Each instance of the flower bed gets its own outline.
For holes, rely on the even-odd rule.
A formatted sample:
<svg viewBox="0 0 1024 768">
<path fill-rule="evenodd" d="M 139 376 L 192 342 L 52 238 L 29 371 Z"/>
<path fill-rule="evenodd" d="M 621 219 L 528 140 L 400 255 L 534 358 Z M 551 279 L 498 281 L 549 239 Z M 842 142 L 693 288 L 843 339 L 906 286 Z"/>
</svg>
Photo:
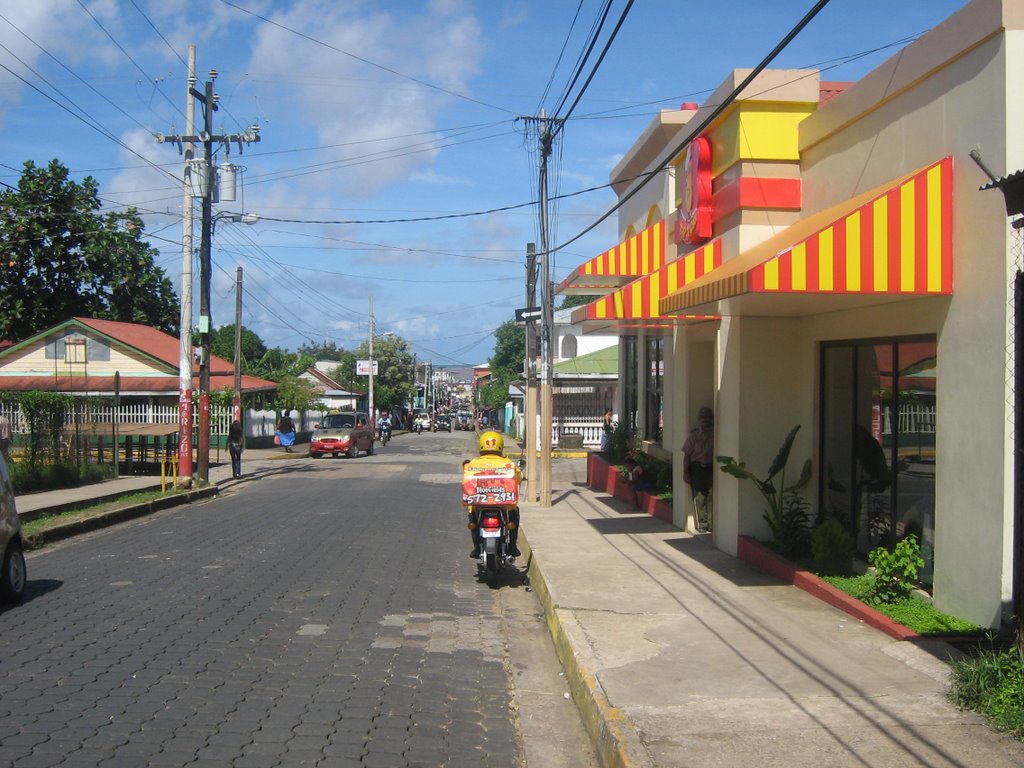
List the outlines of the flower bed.
<svg viewBox="0 0 1024 768">
<path fill-rule="evenodd" d="M 669 523 L 673 522 L 672 506 L 659 497 L 644 491 L 640 491 L 635 500 L 632 487 L 620 477 L 620 468 L 610 463 L 597 454 L 592 453 L 587 456 L 587 483 L 590 488 L 605 492 L 631 505 L 639 500 L 639 509 L 649 515 Z"/>
</svg>

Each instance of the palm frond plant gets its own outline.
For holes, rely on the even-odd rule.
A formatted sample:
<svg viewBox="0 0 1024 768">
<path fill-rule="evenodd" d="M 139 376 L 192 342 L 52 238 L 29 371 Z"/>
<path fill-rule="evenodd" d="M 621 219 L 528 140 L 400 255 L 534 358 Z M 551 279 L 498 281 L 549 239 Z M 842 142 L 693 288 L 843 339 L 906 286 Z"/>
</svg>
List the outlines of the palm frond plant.
<svg viewBox="0 0 1024 768">
<path fill-rule="evenodd" d="M 809 482 L 811 475 L 811 460 L 806 460 L 797 481 L 787 486 L 786 479 L 786 469 L 794 441 L 801 425 L 797 425 L 788 434 L 764 477 L 759 477 L 746 467 L 745 462 L 738 462 L 731 456 L 717 456 L 716 459 L 724 472 L 740 479 L 752 482 L 764 498 L 767 506 L 763 517 L 770 527 L 773 537 L 773 549 L 785 557 L 798 557 L 807 554 L 810 540 L 810 530 L 809 505 L 797 491 Z"/>
</svg>

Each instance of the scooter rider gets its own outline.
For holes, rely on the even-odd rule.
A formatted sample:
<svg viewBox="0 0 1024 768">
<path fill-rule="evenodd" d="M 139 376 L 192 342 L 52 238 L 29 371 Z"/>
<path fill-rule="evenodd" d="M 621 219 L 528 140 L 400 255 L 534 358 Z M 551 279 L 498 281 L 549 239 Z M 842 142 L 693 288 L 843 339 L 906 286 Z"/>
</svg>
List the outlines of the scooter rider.
<svg viewBox="0 0 1024 768">
<path fill-rule="evenodd" d="M 467 460 L 462 464 L 472 464 L 474 468 L 501 467 L 511 465 L 511 461 L 503 456 L 504 442 L 502 434 L 492 431 L 482 433 L 479 439 L 479 459 Z M 520 523 L 520 511 L 518 506 L 509 507 L 508 517 L 510 522 L 509 539 L 509 557 L 521 557 L 517 544 Z M 480 547 L 479 524 L 477 509 L 471 505 L 468 512 L 473 548 L 470 557 L 475 559 L 480 557 Z M 517 485 L 522 482 L 523 476 L 521 470 L 516 466 L 515 473 Z"/>
</svg>

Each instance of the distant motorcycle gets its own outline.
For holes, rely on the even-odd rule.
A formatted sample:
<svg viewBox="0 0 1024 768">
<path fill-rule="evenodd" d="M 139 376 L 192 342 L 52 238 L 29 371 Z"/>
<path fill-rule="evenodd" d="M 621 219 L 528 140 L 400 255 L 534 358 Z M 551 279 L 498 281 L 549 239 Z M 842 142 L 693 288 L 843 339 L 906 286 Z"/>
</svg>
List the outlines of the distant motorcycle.
<svg viewBox="0 0 1024 768">
<path fill-rule="evenodd" d="M 386 423 L 382 423 L 380 429 L 380 437 L 382 446 L 386 446 L 390 439 L 392 430 L 390 424 Z"/>
</svg>

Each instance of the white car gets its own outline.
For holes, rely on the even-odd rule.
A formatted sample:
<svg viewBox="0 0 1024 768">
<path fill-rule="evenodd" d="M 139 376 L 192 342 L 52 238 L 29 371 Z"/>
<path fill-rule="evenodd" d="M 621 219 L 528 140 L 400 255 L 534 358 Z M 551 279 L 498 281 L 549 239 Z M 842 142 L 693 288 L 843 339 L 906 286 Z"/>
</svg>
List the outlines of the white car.
<svg viewBox="0 0 1024 768">
<path fill-rule="evenodd" d="M 421 429 L 426 431 L 430 431 L 432 427 L 432 420 L 430 415 L 426 410 L 416 412 L 414 423 L 414 429 Z"/>
<path fill-rule="evenodd" d="M 24 597 L 27 580 L 27 573 L 20 519 L 17 513 L 12 484 L 6 462 L 0 454 L 0 550 L 3 554 L 0 575 L 0 602 L 18 602 Z"/>
</svg>

